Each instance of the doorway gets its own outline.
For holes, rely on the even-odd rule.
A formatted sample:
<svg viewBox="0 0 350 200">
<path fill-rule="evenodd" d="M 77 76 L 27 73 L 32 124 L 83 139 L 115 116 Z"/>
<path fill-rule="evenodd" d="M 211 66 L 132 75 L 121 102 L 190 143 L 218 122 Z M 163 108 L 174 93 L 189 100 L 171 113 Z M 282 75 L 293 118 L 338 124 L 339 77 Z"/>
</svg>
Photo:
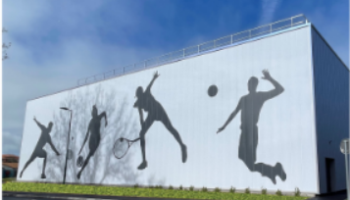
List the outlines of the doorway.
<svg viewBox="0 0 350 200">
<path fill-rule="evenodd" d="M 326 158 L 326 176 L 327 182 L 326 180 L 327 186 L 327 192 L 329 193 L 335 191 L 334 184 L 335 186 L 335 168 L 334 159 L 330 158 Z"/>
</svg>

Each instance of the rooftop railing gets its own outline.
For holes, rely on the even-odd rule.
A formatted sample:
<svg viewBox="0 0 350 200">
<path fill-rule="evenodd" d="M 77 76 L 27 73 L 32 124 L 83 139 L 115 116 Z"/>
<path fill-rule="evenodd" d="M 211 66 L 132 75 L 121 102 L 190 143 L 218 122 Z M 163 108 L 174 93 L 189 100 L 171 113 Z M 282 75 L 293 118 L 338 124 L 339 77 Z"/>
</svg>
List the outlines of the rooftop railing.
<svg viewBox="0 0 350 200">
<path fill-rule="evenodd" d="M 307 18 L 302 14 L 295 16 L 251 29 L 240 32 L 197 45 L 189 47 L 176 51 L 157 57 L 145 60 L 144 61 L 127 66 L 109 71 L 104 73 L 98 74 L 85 78 L 78 80 L 78 85 L 83 85 L 95 82 L 116 76 L 117 76 L 139 70 L 153 67 L 162 65 L 189 57 L 202 54 L 209 51 L 227 46 L 248 40 L 266 35 L 283 30 L 305 24 L 308 22 Z"/>
</svg>

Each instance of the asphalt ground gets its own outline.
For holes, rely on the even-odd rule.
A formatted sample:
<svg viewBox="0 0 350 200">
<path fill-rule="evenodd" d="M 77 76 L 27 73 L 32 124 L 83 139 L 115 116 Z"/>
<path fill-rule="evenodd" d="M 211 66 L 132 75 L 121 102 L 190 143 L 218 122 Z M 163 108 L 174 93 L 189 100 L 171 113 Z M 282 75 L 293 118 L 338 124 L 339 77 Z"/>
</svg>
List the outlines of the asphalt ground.
<svg viewBox="0 0 350 200">
<path fill-rule="evenodd" d="M 76 200 L 80 199 L 89 200 L 104 200 L 102 199 L 109 200 L 190 200 L 188 199 L 167 199 L 163 198 L 141 197 L 135 197 L 113 196 L 108 196 L 92 195 L 60 194 L 41 193 L 13 192 L 4 192 L 3 190 L 3 200 L 23 200 L 27 199 L 34 200 L 34 199 L 41 200 Z"/>
<path fill-rule="evenodd" d="M 6 200 L 77 200 L 81 199 L 90 200 L 104 200 L 102 199 L 109 200 L 163 200 L 182 200 L 180 199 L 169 199 L 159 198 L 137 197 L 132 197 L 112 196 L 108 196 L 86 195 L 64 194 L 37 193 L 17 192 L 3 192 L 3 199 Z M 308 199 L 309 200 L 345 200 L 346 198 L 346 191 L 342 191 L 332 194 L 318 196 Z"/>
</svg>

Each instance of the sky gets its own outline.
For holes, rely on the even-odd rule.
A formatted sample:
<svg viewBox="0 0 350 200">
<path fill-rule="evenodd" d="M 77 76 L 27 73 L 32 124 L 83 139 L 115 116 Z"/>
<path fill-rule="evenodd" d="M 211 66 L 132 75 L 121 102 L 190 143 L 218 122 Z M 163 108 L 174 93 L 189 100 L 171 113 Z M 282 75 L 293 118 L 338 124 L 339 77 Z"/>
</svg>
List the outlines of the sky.
<svg viewBox="0 0 350 200">
<path fill-rule="evenodd" d="M 59 0 L 3 0 L 3 26 L 9 31 L 3 35 L 3 42 L 11 42 L 12 46 L 8 51 L 9 59 L 3 61 L 2 66 L 3 77 L 2 110 L 2 150 L 3 154 L 19 154 L 23 128 L 26 102 L 32 99 L 76 86 L 79 79 L 104 72 L 158 56 L 190 46 L 195 45 L 234 33 L 242 31 L 300 14 L 304 14 L 314 25 L 347 66 L 349 66 L 349 1 L 345 0 L 234 0 L 132 0 Z"/>
</svg>

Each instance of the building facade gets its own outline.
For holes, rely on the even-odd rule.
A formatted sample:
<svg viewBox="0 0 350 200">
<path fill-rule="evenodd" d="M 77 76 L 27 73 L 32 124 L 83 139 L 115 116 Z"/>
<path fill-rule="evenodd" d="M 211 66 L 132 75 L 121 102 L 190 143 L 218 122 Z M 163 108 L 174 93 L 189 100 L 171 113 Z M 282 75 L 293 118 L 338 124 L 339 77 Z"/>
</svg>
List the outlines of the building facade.
<svg viewBox="0 0 350 200">
<path fill-rule="evenodd" d="M 35 99 L 27 102 L 24 129 L 21 147 L 18 181 L 63 182 L 67 156 L 66 182 L 84 184 L 163 186 L 203 187 L 227 190 L 234 186 L 237 190 L 261 191 L 262 187 L 272 192 L 279 190 L 285 193 L 292 192 L 297 188 L 303 193 L 321 194 L 345 189 L 345 165 L 343 157 L 339 150 L 339 143 L 349 133 L 349 70 L 309 21 L 295 23 L 292 18 L 291 26 L 273 31 L 274 23 L 269 25 L 270 32 L 252 37 L 255 29 L 249 30 L 249 38 L 235 42 L 234 35 L 230 35 L 230 44 L 218 45 L 218 40 L 214 41 L 215 48 L 201 51 L 204 46 L 198 46 L 197 53 L 186 57 L 183 50 L 183 57 L 161 64 Z"/>
</svg>

